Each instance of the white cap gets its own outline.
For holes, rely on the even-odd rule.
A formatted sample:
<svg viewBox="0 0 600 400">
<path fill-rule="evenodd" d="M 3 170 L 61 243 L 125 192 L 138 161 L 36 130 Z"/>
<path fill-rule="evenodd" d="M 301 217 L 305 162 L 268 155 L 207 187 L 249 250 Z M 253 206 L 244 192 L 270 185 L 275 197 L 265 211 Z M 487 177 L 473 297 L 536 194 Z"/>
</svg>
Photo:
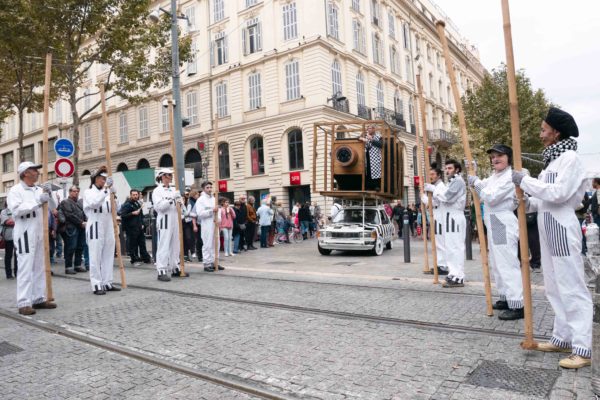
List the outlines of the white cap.
<svg viewBox="0 0 600 400">
<path fill-rule="evenodd" d="M 173 170 L 169 168 L 160 168 L 162 169 L 158 170 L 156 180 L 159 181 L 161 176 L 162 176 L 166 174 L 173 174 Z"/>
<path fill-rule="evenodd" d="M 20 175 L 28 169 L 32 168 L 37 169 L 42 168 L 42 164 L 36 164 L 32 162 L 28 161 L 26 161 L 21 163 L 20 163 L 17 170 L 18 174 Z"/>
</svg>

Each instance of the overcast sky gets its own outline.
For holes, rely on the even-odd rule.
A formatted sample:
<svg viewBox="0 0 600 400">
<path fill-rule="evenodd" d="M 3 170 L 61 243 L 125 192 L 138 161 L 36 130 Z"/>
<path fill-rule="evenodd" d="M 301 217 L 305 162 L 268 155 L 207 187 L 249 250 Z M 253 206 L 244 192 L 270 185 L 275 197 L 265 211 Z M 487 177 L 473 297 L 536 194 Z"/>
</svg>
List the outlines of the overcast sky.
<svg viewBox="0 0 600 400">
<path fill-rule="evenodd" d="M 523 68 L 535 88 L 542 88 L 550 100 L 573 115 L 579 127 L 579 153 L 584 154 L 596 153 L 595 161 L 600 157 L 600 133 L 598 127 L 600 112 L 600 0 L 510 0 L 510 8 L 515 64 L 517 69 Z M 483 65 L 490 70 L 506 60 L 502 23 L 501 0 L 434 0 L 459 29 L 461 34 L 478 47 Z"/>
</svg>

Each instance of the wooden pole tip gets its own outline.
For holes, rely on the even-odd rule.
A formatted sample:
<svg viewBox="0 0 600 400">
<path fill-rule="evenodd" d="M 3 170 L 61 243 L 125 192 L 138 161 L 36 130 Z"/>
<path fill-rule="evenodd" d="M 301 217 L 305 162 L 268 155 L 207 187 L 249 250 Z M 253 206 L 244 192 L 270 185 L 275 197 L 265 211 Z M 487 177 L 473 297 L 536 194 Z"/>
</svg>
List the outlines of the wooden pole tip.
<svg viewBox="0 0 600 400">
<path fill-rule="evenodd" d="M 446 24 L 445 23 L 443 20 L 438 20 L 435 22 L 436 26 L 440 26 L 445 27 Z"/>
</svg>

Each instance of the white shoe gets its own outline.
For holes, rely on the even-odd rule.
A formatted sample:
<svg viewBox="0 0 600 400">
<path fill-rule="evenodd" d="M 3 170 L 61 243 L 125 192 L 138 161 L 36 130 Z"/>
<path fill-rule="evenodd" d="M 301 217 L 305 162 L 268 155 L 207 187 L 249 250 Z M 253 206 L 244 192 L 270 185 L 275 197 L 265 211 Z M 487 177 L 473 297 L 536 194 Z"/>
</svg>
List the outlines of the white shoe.
<svg viewBox="0 0 600 400">
<path fill-rule="evenodd" d="M 230 253 L 229 256 L 234 257 L 235 255 L 236 254 Z"/>
<path fill-rule="evenodd" d="M 197 254 L 195 253 L 193 253 L 191 258 L 193 258 L 191 259 L 197 258 Z"/>
<path fill-rule="evenodd" d="M 229 257 L 229 254 L 224 254 L 225 257 Z"/>
</svg>

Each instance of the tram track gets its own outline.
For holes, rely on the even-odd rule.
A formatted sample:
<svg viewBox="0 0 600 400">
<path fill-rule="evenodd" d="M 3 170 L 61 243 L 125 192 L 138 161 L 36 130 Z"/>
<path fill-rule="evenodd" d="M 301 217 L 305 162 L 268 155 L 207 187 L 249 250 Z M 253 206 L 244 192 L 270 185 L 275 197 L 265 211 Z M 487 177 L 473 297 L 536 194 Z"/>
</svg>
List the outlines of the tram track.
<svg viewBox="0 0 600 400">
<path fill-rule="evenodd" d="M 287 311 L 298 312 L 335 318 L 347 319 L 360 321 L 396 325 L 442 332 L 475 334 L 516 339 L 525 337 L 523 333 L 497 330 L 485 328 L 480 328 L 461 325 L 446 324 L 437 322 L 430 322 L 399 318 L 331 310 L 285 304 L 248 299 L 244 299 L 204 294 L 132 284 L 128 284 L 127 288 L 152 292 L 169 294 L 184 297 L 237 304 L 242 305 L 248 305 Z M 87 279 L 55 274 L 55 276 L 70 280 L 75 280 L 88 282 Z M 548 341 L 552 337 L 545 335 L 534 335 L 534 339 L 544 341 Z"/>
</svg>

